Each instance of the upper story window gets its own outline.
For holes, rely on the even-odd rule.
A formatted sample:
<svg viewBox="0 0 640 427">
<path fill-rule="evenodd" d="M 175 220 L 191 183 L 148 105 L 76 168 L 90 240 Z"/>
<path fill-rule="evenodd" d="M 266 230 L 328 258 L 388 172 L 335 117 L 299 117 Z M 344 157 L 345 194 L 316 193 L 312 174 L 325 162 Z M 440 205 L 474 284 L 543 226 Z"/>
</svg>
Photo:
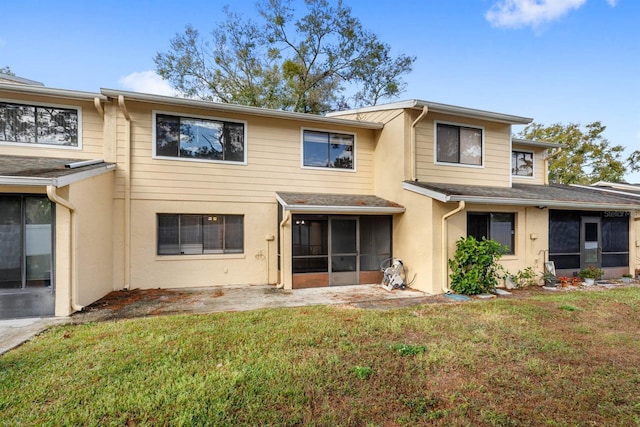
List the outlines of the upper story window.
<svg viewBox="0 0 640 427">
<path fill-rule="evenodd" d="M 155 155 L 159 157 L 165 157 L 232 162 L 246 162 L 245 126 L 244 122 L 234 122 L 201 118 L 185 117 L 162 114 L 155 114 Z"/>
<path fill-rule="evenodd" d="M 21 143 L 79 148 L 79 138 L 80 118 L 79 109 L 73 108 L 64 108 L 56 106 L 29 105 L 6 102 L 0 102 L 0 142 L 15 143 Z"/>
<path fill-rule="evenodd" d="M 512 175 L 515 176 L 529 177 L 533 177 L 533 153 L 524 151 L 512 151 Z"/>
<path fill-rule="evenodd" d="M 303 166 L 309 167 L 332 168 L 354 170 L 354 154 L 355 136 L 352 134 L 344 134 L 327 132 L 312 130 L 303 130 Z"/>
<path fill-rule="evenodd" d="M 479 166 L 483 166 L 483 129 L 477 128 L 440 123 L 436 123 L 436 158 L 438 163 L 450 163 L 466 165 Z"/>
</svg>

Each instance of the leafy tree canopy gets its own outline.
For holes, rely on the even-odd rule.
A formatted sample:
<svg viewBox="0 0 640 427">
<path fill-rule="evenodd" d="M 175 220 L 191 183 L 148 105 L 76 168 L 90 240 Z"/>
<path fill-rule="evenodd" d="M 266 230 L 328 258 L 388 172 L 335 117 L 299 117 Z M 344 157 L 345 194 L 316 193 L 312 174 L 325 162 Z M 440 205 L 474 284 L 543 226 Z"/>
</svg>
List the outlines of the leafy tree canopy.
<svg viewBox="0 0 640 427">
<path fill-rule="evenodd" d="M 4 66 L 6 67 L 0 67 L 0 73 L 8 75 L 15 76 L 15 72 L 14 74 L 9 66 Z"/>
<path fill-rule="evenodd" d="M 410 72 L 415 58 L 406 55 L 392 56 L 389 45 L 380 41 L 375 34 L 363 28 L 362 24 L 340 0 L 304 0 L 305 11 L 298 12 L 293 8 L 291 0 L 262 0 L 257 6 L 259 22 L 244 18 L 227 7 L 223 9 L 226 19 L 219 23 L 208 40 L 203 40 L 198 31 L 190 26 L 172 39 L 168 52 L 158 53 L 154 59 L 158 73 L 185 96 L 222 102 L 293 111 L 319 114 L 351 106 L 374 105 L 383 99 L 396 97 L 406 88 L 402 76 Z"/>
<path fill-rule="evenodd" d="M 574 122 L 567 125 L 558 123 L 546 126 L 536 123 L 531 124 L 518 134 L 520 138 L 550 142 L 560 143 L 565 145 L 561 152 L 550 160 L 549 167 L 549 181 L 553 183 L 572 184 L 590 184 L 598 181 L 623 182 L 625 173 L 640 170 L 640 151 L 636 151 L 627 157 L 625 157 L 623 145 L 612 145 L 602 134 L 606 128 L 601 122 L 597 121 L 582 127 Z"/>
</svg>

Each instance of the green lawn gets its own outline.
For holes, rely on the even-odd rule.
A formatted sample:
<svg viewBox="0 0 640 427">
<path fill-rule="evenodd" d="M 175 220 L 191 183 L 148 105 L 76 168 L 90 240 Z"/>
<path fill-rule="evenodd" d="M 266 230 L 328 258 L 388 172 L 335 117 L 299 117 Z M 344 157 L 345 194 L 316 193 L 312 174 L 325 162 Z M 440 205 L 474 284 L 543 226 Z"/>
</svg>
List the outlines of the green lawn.
<svg viewBox="0 0 640 427">
<path fill-rule="evenodd" d="M 522 426 L 640 425 L 640 287 L 615 290 L 550 294 L 518 300 L 505 299 L 457 304 L 432 304 L 413 308 L 382 311 L 329 307 L 266 310 L 208 315 L 170 316 L 59 327 L 0 357 L 0 425 L 118 425 L 224 425 L 413 426 L 417 425 Z"/>
</svg>

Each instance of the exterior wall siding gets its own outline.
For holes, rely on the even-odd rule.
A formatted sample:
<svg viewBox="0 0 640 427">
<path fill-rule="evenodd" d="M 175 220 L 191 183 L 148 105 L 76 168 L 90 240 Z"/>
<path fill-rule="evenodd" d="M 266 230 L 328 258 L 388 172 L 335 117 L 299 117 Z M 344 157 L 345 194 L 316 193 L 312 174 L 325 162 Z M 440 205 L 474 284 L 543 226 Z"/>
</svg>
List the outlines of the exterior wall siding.
<svg viewBox="0 0 640 427">
<path fill-rule="evenodd" d="M 511 157 L 510 146 L 510 125 L 444 115 L 434 113 L 430 113 L 416 125 L 416 165 L 417 178 L 424 182 L 444 182 L 452 184 L 480 185 L 506 187 L 510 186 Z M 476 167 L 453 164 L 435 164 L 435 121 L 437 121 L 475 127 L 480 127 L 484 128 L 483 167 Z"/>
<path fill-rule="evenodd" d="M 514 183 L 527 184 L 544 185 L 544 176 L 545 170 L 544 159 L 546 150 L 536 147 L 521 146 L 513 143 L 513 151 L 533 152 L 533 158 L 534 164 L 533 173 L 534 173 L 533 177 L 512 176 L 512 182 Z"/>
</svg>

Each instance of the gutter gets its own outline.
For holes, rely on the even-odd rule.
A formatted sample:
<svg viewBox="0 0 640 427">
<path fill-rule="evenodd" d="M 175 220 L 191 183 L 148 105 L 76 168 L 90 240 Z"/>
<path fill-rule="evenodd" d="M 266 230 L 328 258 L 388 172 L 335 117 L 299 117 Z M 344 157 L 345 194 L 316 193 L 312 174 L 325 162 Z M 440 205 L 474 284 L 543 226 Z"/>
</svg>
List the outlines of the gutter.
<svg viewBox="0 0 640 427">
<path fill-rule="evenodd" d="M 126 121 L 125 132 L 125 159 L 124 163 L 126 170 L 124 178 L 124 247 L 124 282 L 123 287 L 126 291 L 130 289 L 131 265 L 131 179 L 131 116 L 125 104 L 125 99 L 123 95 L 118 95 L 118 105 L 124 116 Z"/>
<path fill-rule="evenodd" d="M 419 121 L 420 121 L 428 114 L 429 110 L 428 106 L 424 105 L 421 113 L 411 125 L 411 135 L 410 158 L 410 171 L 411 181 L 417 181 L 416 172 L 417 167 L 416 165 L 417 161 L 416 156 L 416 127 Z"/>
<path fill-rule="evenodd" d="M 284 218 L 280 223 L 280 264 L 281 262 L 280 271 L 280 280 L 276 287 L 280 289 L 284 288 L 285 265 L 285 261 L 286 257 L 284 256 L 285 240 L 284 235 L 285 237 L 284 231 L 287 223 L 291 218 L 291 212 L 287 210 Z"/>
<path fill-rule="evenodd" d="M 448 255 L 448 224 L 447 219 L 465 209 L 465 202 L 460 200 L 458 207 L 447 213 L 443 215 L 442 219 L 441 230 L 442 274 L 442 289 L 444 293 L 449 293 L 451 292 L 448 286 Z"/>
<path fill-rule="evenodd" d="M 74 312 L 83 310 L 83 306 L 77 304 L 77 283 L 76 260 L 76 233 L 75 229 L 76 219 L 76 210 L 73 204 L 59 196 L 56 191 L 56 187 L 52 185 L 47 185 L 47 195 L 50 200 L 56 204 L 64 207 L 70 212 L 69 251 L 69 272 L 70 284 L 69 289 L 69 300 L 71 308 Z"/>
</svg>

